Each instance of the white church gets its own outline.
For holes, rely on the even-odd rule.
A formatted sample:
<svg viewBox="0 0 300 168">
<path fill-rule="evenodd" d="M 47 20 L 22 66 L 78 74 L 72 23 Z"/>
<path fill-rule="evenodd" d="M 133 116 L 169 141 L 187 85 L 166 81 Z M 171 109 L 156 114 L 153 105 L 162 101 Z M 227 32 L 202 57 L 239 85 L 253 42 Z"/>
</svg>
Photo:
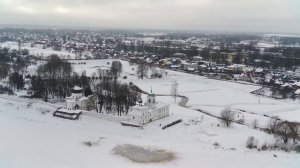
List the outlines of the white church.
<svg viewBox="0 0 300 168">
<path fill-rule="evenodd" d="M 53 114 L 53 116 L 54 116 L 67 119 L 76 120 L 78 119 L 82 112 L 82 110 L 86 110 L 86 103 L 88 99 L 88 98 L 84 96 L 83 89 L 77 86 L 75 86 L 72 91 L 72 92 L 71 96 L 66 98 L 66 106 L 60 108 L 56 110 Z"/>
<path fill-rule="evenodd" d="M 86 110 L 86 102 L 88 99 L 88 98 L 84 96 L 83 88 L 81 88 L 77 86 L 75 86 L 72 91 L 72 92 L 71 96 L 66 98 L 67 108 L 67 109 L 71 111 L 72 110 L 76 110 L 80 109 L 82 110 Z"/>
<path fill-rule="evenodd" d="M 139 124 L 144 125 L 150 122 L 169 116 L 169 105 L 162 102 L 157 102 L 156 100 L 156 96 L 152 91 L 150 92 L 152 93 L 148 94 L 146 102 L 145 101 L 144 105 L 141 99 L 138 104 L 130 108 L 127 117 L 129 122 L 135 123 Z"/>
</svg>

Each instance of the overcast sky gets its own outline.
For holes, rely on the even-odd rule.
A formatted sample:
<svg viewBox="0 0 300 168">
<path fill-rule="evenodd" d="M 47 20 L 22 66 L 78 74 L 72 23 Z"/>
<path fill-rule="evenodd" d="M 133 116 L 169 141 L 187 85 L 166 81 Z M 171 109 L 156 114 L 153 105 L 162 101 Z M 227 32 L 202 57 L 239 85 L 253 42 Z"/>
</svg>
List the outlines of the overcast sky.
<svg viewBox="0 0 300 168">
<path fill-rule="evenodd" d="M 262 31 L 267 32 L 287 32 L 300 33 L 300 0 L 0 0 L 0 24 L 42 25 L 65 26 L 78 26 L 110 28 L 134 28 L 167 29 L 181 29 L 205 31 L 245 31 L 258 32 Z"/>
</svg>

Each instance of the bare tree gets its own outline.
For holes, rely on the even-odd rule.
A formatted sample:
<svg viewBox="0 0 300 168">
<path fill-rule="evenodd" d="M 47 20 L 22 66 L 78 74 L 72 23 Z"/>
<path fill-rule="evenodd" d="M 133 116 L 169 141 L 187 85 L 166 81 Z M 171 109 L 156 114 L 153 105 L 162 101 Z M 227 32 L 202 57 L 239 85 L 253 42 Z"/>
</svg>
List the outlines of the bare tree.
<svg viewBox="0 0 300 168">
<path fill-rule="evenodd" d="M 175 103 L 176 103 L 176 99 L 178 94 L 178 85 L 179 85 L 177 81 L 175 80 L 174 80 L 171 86 L 171 95 L 175 97 L 174 98 Z"/>
<path fill-rule="evenodd" d="M 112 72 L 114 76 L 120 76 L 120 73 L 122 73 L 122 63 L 119 61 L 113 61 L 111 65 L 111 72 Z"/>
<path fill-rule="evenodd" d="M 10 70 L 10 65 L 7 63 L 0 63 L 0 80 L 7 78 L 8 74 L 9 76 Z"/>
<path fill-rule="evenodd" d="M 275 116 L 270 119 L 268 127 L 270 133 L 277 135 L 281 137 L 284 143 L 287 143 L 290 138 L 293 140 L 294 144 L 296 144 L 296 141 L 299 137 L 299 124 L 294 122 L 285 121 L 281 121 L 277 116 Z"/>
<path fill-rule="evenodd" d="M 289 128 L 290 133 L 290 137 L 291 137 L 295 145 L 296 143 L 296 141 L 299 137 L 299 124 L 295 122 L 287 122 L 287 124 Z"/>
<path fill-rule="evenodd" d="M 258 120 L 256 119 L 254 119 L 252 125 L 254 129 L 257 129 L 258 127 Z"/>
<path fill-rule="evenodd" d="M 250 136 L 247 141 L 246 143 L 246 147 L 250 149 L 257 148 L 257 140 L 252 136 Z"/>
<path fill-rule="evenodd" d="M 290 129 L 288 125 L 288 122 L 280 122 L 278 125 L 278 127 L 276 127 L 276 131 L 275 133 L 280 136 L 285 144 L 287 143 L 290 137 Z"/>
<path fill-rule="evenodd" d="M 268 126 L 269 132 L 271 133 L 275 133 L 277 130 L 278 125 L 280 121 L 279 117 L 277 116 L 272 116 L 270 119 Z"/>
<path fill-rule="evenodd" d="M 147 77 L 147 75 L 149 67 L 143 63 L 139 63 L 141 64 L 138 64 L 137 69 L 137 77 L 141 79 L 144 79 L 142 78 Z"/>
<path fill-rule="evenodd" d="M 226 107 L 225 109 L 221 111 L 220 119 L 221 123 L 228 127 L 230 126 L 235 118 L 235 113 L 232 111 L 231 111 L 229 107 Z"/>
<path fill-rule="evenodd" d="M 95 109 L 97 113 L 99 112 L 98 107 L 98 100 L 96 95 L 92 95 L 94 96 L 90 96 L 86 103 L 87 109 L 88 110 L 90 110 Z"/>
</svg>

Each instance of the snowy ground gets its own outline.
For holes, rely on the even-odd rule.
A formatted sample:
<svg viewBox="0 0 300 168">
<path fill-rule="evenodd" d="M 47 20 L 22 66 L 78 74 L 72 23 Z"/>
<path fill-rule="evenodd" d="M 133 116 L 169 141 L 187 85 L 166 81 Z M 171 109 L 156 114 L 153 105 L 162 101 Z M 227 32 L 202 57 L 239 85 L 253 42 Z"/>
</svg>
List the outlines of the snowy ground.
<svg viewBox="0 0 300 168">
<path fill-rule="evenodd" d="M 248 93 L 258 87 L 208 79 L 202 77 L 176 72 L 169 71 L 167 76 L 159 80 L 150 79 L 138 80 L 135 75 L 135 66 L 130 66 L 127 62 L 123 62 L 124 75 L 128 75 L 126 82 L 133 82 L 146 91 L 150 91 L 151 86 L 155 93 L 170 94 L 171 81 L 178 80 L 180 94 L 189 97 L 188 108 L 184 108 L 177 105 L 172 97 L 164 96 L 156 99 L 171 104 L 169 117 L 148 124 L 143 129 L 128 127 L 123 127 L 120 123 L 84 116 L 77 121 L 71 121 L 53 117 L 52 113 L 56 108 L 46 104 L 35 103 L 31 104 L 27 100 L 4 97 L 0 97 L 0 130 L 1 134 L 0 145 L 0 167 L 11 168 L 32 168 L 36 167 L 77 168 L 109 167 L 113 168 L 126 167 L 135 168 L 143 167 L 160 168 L 164 167 L 181 168 L 197 168 L 201 167 L 218 168 L 251 168 L 255 167 L 274 168 L 295 168 L 300 166 L 299 154 L 276 151 L 261 151 L 246 149 L 245 144 L 249 136 L 255 136 L 260 146 L 264 143 L 273 143 L 274 139 L 272 136 L 246 126 L 234 124 L 231 128 L 218 127 L 219 121 L 212 117 L 207 116 L 193 109 L 202 109 L 217 115 L 224 107 L 229 106 L 234 109 L 248 110 L 256 114 L 243 114 L 248 123 L 257 118 L 262 124 L 268 120 L 261 114 L 275 115 L 292 120 L 300 120 L 299 111 L 299 102 L 274 100 L 265 98 L 260 98 Z M 151 147 L 173 152 L 177 158 L 173 161 L 161 163 L 136 163 L 113 153 L 113 150 L 117 145 L 129 144 L 144 147 Z M 112 60 L 90 60 L 86 64 L 74 65 L 75 71 L 80 72 L 85 69 L 88 75 L 96 71 L 95 66 L 105 66 Z M 182 123 L 164 130 L 160 126 L 178 119 L 183 119 Z M 220 143 L 219 147 L 213 146 L 215 142 Z"/>
<path fill-rule="evenodd" d="M 72 121 L 60 119 L 52 117 L 53 107 L 36 104 L 29 105 L 25 102 L 18 102 L 2 99 L 0 99 L 0 131 L 2 134 L 0 142 L 0 167 L 10 168 L 21 167 L 25 168 L 42 167 L 70 168 L 97 167 L 105 165 L 105 167 L 184 167 L 194 168 L 204 165 L 211 168 L 224 167 L 228 168 L 241 167 L 269 167 L 275 168 L 288 167 L 293 168 L 299 166 L 299 155 L 280 152 L 258 152 L 254 150 L 249 150 L 245 148 L 245 142 L 249 136 L 254 135 L 258 138 L 261 143 L 265 142 L 272 141 L 272 137 L 261 132 L 243 126 L 235 125 L 230 129 L 216 126 L 218 122 L 216 119 L 204 116 L 203 120 L 201 120 L 201 114 L 195 111 L 173 105 L 170 107 L 173 115 L 160 121 L 154 122 L 148 125 L 142 130 L 137 128 L 123 127 L 118 123 L 84 116 L 78 121 Z M 131 144 L 147 147 L 154 147 L 166 150 L 175 153 L 177 158 L 175 161 L 163 163 L 152 163 L 146 164 L 133 162 L 117 155 L 113 154 L 112 150 L 116 145 Z M 184 124 L 180 124 L 162 131 L 158 124 L 164 124 L 179 118 L 184 119 Z M 213 147 L 214 142 L 220 143 L 220 147 Z M 277 158 L 273 157 L 273 153 L 277 155 Z M 88 141 L 92 146 L 86 145 Z"/>
<path fill-rule="evenodd" d="M 29 53 L 35 56 L 45 58 L 53 54 L 55 54 L 62 58 L 63 59 L 75 59 L 75 55 L 76 54 L 65 51 L 55 51 L 50 48 L 44 49 L 35 47 L 31 47 L 29 43 L 25 43 L 21 45 L 21 49 L 28 49 Z M 18 50 L 18 42 L 17 42 L 7 41 L 9 42 L 0 43 L 0 47 L 4 47 L 9 48 L 13 50 L 14 49 Z"/>
</svg>

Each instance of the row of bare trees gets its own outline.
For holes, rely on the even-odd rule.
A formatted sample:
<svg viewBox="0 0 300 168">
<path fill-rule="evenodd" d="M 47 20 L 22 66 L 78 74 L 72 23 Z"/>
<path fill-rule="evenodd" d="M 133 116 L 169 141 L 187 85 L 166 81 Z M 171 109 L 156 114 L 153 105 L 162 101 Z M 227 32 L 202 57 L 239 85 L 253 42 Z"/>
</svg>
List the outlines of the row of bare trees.
<svg viewBox="0 0 300 168">
<path fill-rule="evenodd" d="M 37 72 L 37 76 L 31 76 L 31 85 L 30 90 L 33 91 L 33 97 L 38 98 L 44 98 L 44 101 L 47 101 L 50 96 L 53 99 L 57 98 L 62 100 L 71 93 L 72 90 L 75 85 L 79 86 L 85 89 L 89 89 L 90 85 L 90 79 L 83 73 L 80 75 L 74 73 L 71 65 L 69 62 L 62 60 L 56 55 L 52 55 L 46 63 L 39 66 Z M 86 93 L 89 94 L 91 93 Z"/>
<path fill-rule="evenodd" d="M 284 121 L 281 120 L 277 117 L 272 117 L 269 122 L 268 127 L 267 129 L 269 133 L 276 135 L 281 137 L 284 143 L 288 143 L 289 140 L 292 139 L 294 143 L 295 145 L 297 141 L 298 138 L 299 140 L 300 135 L 299 130 L 300 132 L 300 124 L 296 122 Z"/>
<path fill-rule="evenodd" d="M 29 64 L 30 60 L 22 54 L 26 54 L 26 52 L 14 50 L 11 50 L 7 48 L 0 48 L 0 80 L 4 80 L 8 79 L 9 84 L 11 89 L 22 89 L 24 86 L 24 74 Z"/>
<path fill-rule="evenodd" d="M 148 77 L 148 73 L 150 69 L 151 70 L 151 74 L 150 77 L 153 78 L 162 78 L 164 74 L 168 74 L 162 69 L 159 69 L 154 67 L 153 65 L 149 65 L 143 62 L 144 63 L 139 63 L 137 66 L 136 73 L 138 78 L 141 79 L 145 79 L 143 78 Z"/>
<path fill-rule="evenodd" d="M 136 72 L 137 73 L 137 77 L 140 79 L 145 79 L 143 78 L 147 77 L 149 68 L 149 66 L 144 63 L 139 63 L 141 64 L 138 64 Z"/>
<path fill-rule="evenodd" d="M 279 118 L 275 116 L 276 117 L 271 117 L 266 128 L 263 130 L 265 130 L 269 133 L 274 135 L 277 136 L 281 137 L 281 138 L 285 144 L 291 139 L 295 145 L 300 136 L 300 123 L 287 121 L 283 121 Z M 228 127 L 234 122 L 238 122 L 236 121 L 235 120 L 235 113 L 227 107 L 222 111 L 221 110 L 221 114 L 219 118 L 222 124 Z M 257 128 L 257 126 L 253 126 L 256 128 Z"/>
<path fill-rule="evenodd" d="M 70 76 L 72 73 L 72 67 L 70 63 L 66 61 L 62 60 L 56 55 L 52 55 L 47 63 L 39 66 L 37 70 L 38 75 L 41 76 L 53 79 L 63 78 L 70 77 Z"/>
<path fill-rule="evenodd" d="M 95 109 L 98 113 L 102 113 L 105 111 L 106 113 L 110 113 L 113 111 L 117 111 L 117 115 L 120 116 L 124 113 L 128 113 L 130 107 L 136 104 L 137 101 L 140 95 L 136 92 L 132 90 L 128 84 L 123 84 L 119 82 L 115 79 L 104 78 L 100 83 L 95 86 L 93 96 L 90 97 L 87 104 L 88 110 L 90 110 Z"/>
</svg>

